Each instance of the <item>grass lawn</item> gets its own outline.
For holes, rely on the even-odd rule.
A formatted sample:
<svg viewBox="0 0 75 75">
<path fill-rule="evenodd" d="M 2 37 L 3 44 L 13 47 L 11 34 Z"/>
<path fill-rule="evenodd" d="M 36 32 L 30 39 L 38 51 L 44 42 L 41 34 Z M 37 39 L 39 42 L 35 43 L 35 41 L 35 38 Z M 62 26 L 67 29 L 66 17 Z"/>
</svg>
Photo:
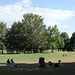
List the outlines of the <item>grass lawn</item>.
<svg viewBox="0 0 75 75">
<path fill-rule="evenodd" d="M 9 57 L 9 59 L 14 59 L 14 61 L 20 66 L 18 67 L 8 67 L 10 68 L 6 67 L 0 67 L 0 75 L 26 75 L 24 74 L 28 75 L 32 74 L 30 75 L 51 75 L 49 74 L 54 75 L 75 75 L 75 52 L 53 52 L 55 53 L 43 52 L 45 53 L 30 54 L 2 54 L 4 55 L 0 54 L 0 63 L 6 63 L 6 61 Z M 45 61 L 47 64 L 48 61 L 52 61 L 53 63 L 57 63 L 59 59 L 62 61 L 63 65 L 62 67 L 56 68 L 52 67 L 54 68 L 39 68 L 39 66 L 38 62 L 40 57 L 45 57 Z M 67 57 L 62 57 L 61 58 L 62 54 L 67 54 Z"/>
</svg>

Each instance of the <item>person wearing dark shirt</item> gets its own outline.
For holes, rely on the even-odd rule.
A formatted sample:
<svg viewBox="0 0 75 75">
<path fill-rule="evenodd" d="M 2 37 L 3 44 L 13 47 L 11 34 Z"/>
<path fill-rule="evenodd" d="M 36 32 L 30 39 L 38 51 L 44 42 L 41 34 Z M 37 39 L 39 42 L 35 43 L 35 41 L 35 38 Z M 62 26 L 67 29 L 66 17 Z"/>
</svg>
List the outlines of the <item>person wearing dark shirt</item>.
<svg viewBox="0 0 75 75">
<path fill-rule="evenodd" d="M 7 66 L 10 67 L 10 60 L 8 59 L 6 63 Z"/>
</svg>

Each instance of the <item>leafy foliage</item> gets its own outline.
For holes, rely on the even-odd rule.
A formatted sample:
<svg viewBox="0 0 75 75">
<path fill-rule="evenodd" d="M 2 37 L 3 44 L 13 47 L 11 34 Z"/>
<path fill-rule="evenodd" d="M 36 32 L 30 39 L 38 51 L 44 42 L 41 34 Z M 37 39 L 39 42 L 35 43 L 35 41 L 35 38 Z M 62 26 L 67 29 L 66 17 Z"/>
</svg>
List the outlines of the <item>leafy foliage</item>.
<svg viewBox="0 0 75 75">
<path fill-rule="evenodd" d="M 71 49 L 74 50 L 75 48 L 75 33 L 74 31 L 70 39 L 70 41 Z"/>
<path fill-rule="evenodd" d="M 6 40 L 7 40 L 6 43 L 7 48 L 9 51 L 10 49 L 12 53 L 14 50 L 18 51 L 22 52 L 20 51 L 26 51 L 24 50 L 30 51 L 28 50 L 32 51 L 37 52 L 37 50 L 43 48 L 41 47 L 45 47 L 46 41 L 46 37 L 45 36 L 46 32 L 46 28 L 44 27 L 46 27 L 43 22 L 43 18 L 40 16 L 35 14 L 29 13 L 31 14 L 28 13 L 24 15 L 23 16 L 22 22 L 16 22 L 18 23 L 15 22 L 12 26 L 9 32 L 8 32 Z"/>
<path fill-rule="evenodd" d="M 55 27 L 50 27 L 52 26 L 48 27 L 48 47 L 50 48 L 54 47 L 52 48 L 56 48 L 59 47 L 60 43 L 60 33 L 57 27 L 57 25 L 53 26 Z"/>
<path fill-rule="evenodd" d="M 6 23 L 0 22 L 0 45 L 2 45 L 4 49 L 6 49 L 4 44 L 5 40 L 6 37 L 5 37 L 8 30 L 6 26 Z M 3 53 L 3 52 L 2 51 L 2 53 Z"/>
<path fill-rule="evenodd" d="M 21 22 L 14 22 L 11 28 L 9 29 L 7 29 L 6 24 L 2 23 L 0 25 L 0 40 L 1 38 L 0 43 L 6 44 L 5 45 L 6 47 L 8 52 L 14 53 L 15 50 L 17 53 L 20 52 L 25 52 L 23 53 L 30 51 L 32 52 L 30 53 L 35 52 L 33 53 L 41 52 L 45 49 L 53 49 L 51 50 L 55 49 L 60 48 L 66 48 L 64 49 L 71 51 L 69 50 L 74 50 L 75 48 L 75 41 L 74 43 L 75 39 L 75 32 L 73 33 L 71 38 L 69 40 L 69 37 L 67 33 L 66 32 L 62 32 L 61 35 L 59 29 L 58 30 L 57 25 L 53 26 L 54 27 L 50 26 L 49 26 L 47 30 L 46 26 L 43 21 L 44 19 L 40 16 L 36 14 L 28 13 L 26 14 L 25 15 L 24 13 L 23 18 Z"/>
</svg>

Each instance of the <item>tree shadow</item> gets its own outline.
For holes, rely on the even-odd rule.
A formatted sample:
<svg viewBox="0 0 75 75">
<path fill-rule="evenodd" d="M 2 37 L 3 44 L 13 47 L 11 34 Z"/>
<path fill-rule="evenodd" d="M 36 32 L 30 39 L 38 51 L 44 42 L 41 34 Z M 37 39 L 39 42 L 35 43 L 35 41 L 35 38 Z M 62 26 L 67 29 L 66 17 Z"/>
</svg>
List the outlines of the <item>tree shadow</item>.
<svg viewBox="0 0 75 75">
<path fill-rule="evenodd" d="M 34 75 L 75 75 L 75 62 L 70 62 L 72 63 L 62 63 L 62 66 L 60 67 L 54 68 L 56 67 L 50 68 L 39 68 L 39 63 L 27 64 L 29 63 L 17 63 L 18 66 L 16 67 L 0 67 L 0 74 L 3 75 L 31 75 L 29 74 Z"/>
</svg>

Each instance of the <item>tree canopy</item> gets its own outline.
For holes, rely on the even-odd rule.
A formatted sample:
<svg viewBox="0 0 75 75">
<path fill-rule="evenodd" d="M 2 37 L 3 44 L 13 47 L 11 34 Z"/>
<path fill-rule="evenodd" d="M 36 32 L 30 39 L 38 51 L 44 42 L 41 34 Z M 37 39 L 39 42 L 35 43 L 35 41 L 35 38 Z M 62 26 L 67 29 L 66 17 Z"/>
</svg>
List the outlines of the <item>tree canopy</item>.
<svg viewBox="0 0 75 75">
<path fill-rule="evenodd" d="M 28 14 L 24 14 L 23 17 L 22 21 L 21 22 L 17 21 L 19 22 L 15 22 L 13 23 L 11 28 L 10 29 L 6 27 L 6 22 L 4 25 L 3 21 L 1 24 L 0 22 L 0 44 L 5 45 L 7 49 L 7 52 L 14 53 L 15 50 L 18 54 L 18 52 L 23 52 L 27 51 L 25 52 L 31 51 L 31 53 L 34 52 L 34 53 L 38 52 L 42 52 L 45 49 L 52 49 L 53 52 L 53 49 L 63 48 L 64 50 L 64 47 L 67 51 L 74 50 L 75 48 L 75 31 L 72 35 L 70 39 L 69 36 L 67 33 L 68 32 L 63 32 L 61 33 L 58 28 L 57 25 L 51 26 L 50 25 L 47 29 L 46 26 L 44 23 L 44 19 L 42 18 L 43 17 L 36 14 L 30 13 L 26 13 Z"/>
<path fill-rule="evenodd" d="M 6 37 L 7 37 L 6 40 L 6 46 L 9 51 L 10 49 L 12 53 L 15 49 L 17 51 L 21 51 L 28 50 L 26 51 L 31 50 L 33 50 L 31 51 L 37 52 L 37 50 L 43 48 L 41 47 L 45 47 L 46 41 L 46 36 L 45 38 L 46 31 L 46 27 L 44 23 L 43 22 L 43 18 L 40 16 L 35 14 L 30 13 L 24 14 L 23 17 L 22 22 L 16 22 L 18 23 L 15 22 L 12 26 Z"/>
</svg>

